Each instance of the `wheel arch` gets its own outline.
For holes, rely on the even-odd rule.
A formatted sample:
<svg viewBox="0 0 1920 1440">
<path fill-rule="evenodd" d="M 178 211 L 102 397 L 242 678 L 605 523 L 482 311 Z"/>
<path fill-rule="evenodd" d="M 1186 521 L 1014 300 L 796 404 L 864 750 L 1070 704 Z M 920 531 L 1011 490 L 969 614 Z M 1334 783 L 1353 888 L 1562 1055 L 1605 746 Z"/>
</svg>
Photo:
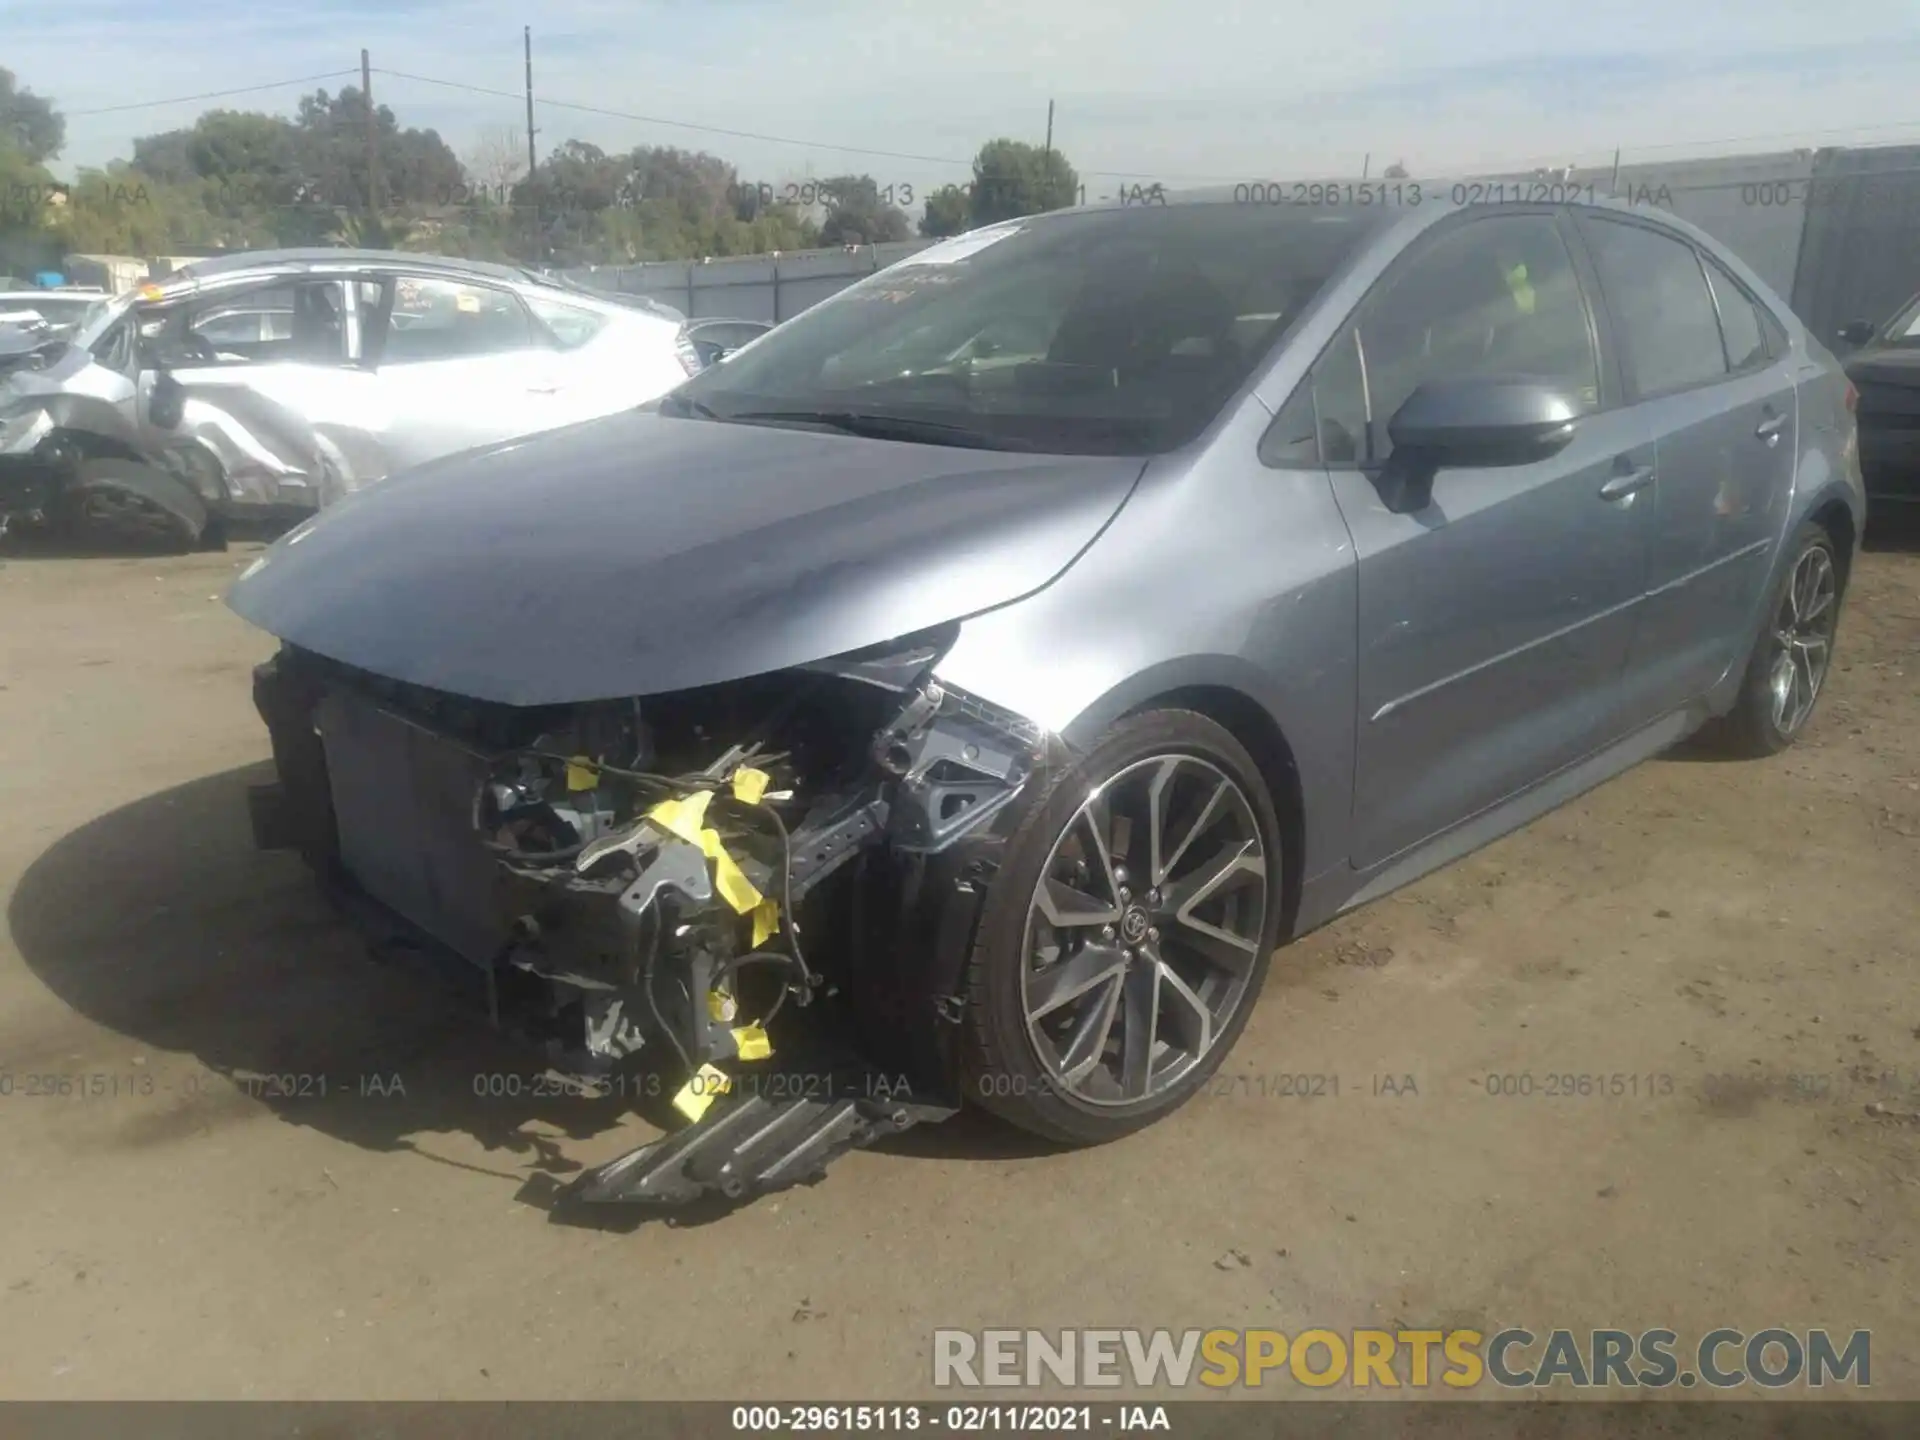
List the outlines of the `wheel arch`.
<svg viewBox="0 0 1920 1440">
<path fill-rule="evenodd" d="M 1856 549 L 1857 528 L 1853 509 L 1841 494 L 1832 494 L 1817 503 L 1807 516 L 1808 520 L 1820 526 L 1833 542 L 1843 595 L 1849 580 Z"/>
<path fill-rule="evenodd" d="M 1235 657 L 1193 657 L 1146 671 L 1086 708 L 1064 731 L 1064 738 L 1078 749 L 1089 746 L 1114 722 L 1155 709 L 1185 709 L 1202 715 L 1225 728 L 1251 755 L 1269 789 L 1281 828 L 1282 862 L 1282 936 L 1292 937 L 1300 909 L 1303 887 L 1308 871 L 1308 797 L 1299 754 L 1271 703 L 1262 700 L 1257 670 Z"/>
</svg>

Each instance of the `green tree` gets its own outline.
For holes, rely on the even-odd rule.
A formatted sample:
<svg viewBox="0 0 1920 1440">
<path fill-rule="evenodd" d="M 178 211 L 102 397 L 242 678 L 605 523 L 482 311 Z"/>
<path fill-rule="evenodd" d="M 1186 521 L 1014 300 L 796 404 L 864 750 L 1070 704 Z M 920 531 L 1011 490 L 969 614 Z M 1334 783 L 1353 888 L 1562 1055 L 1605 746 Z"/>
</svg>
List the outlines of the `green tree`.
<svg viewBox="0 0 1920 1440">
<path fill-rule="evenodd" d="M 870 175 L 845 175 L 819 182 L 818 192 L 826 198 L 827 212 L 819 233 L 820 242 L 830 245 L 887 243 L 908 238 L 912 232 L 911 222 L 901 209 L 882 200 L 877 183 Z"/>
<path fill-rule="evenodd" d="M 956 185 L 947 185 L 928 193 L 919 227 L 921 236 L 931 238 L 944 238 L 962 233 L 972 226 L 970 191 Z"/>
<path fill-rule="evenodd" d="M 38 166 L 57 158 L 65 142 L 65 120 L 50 101 L 19 85 L 13 72 L 0 66 L 0 143 L 17 152 L 28 164 Z"/>
<path fill-rule="evenodd" d="M 1385 168 L 1382 173 L 1384 179 L 1405 179 L 1409 177 L 1409 173 L 1403 161 L 1397 160 Z"/>
<path fill-rule="evenodd" d="M 371 216 L 364 211 L 343 209 L 337 213 L 335 225 L 328 238 L 334 244 L 351 248 L 381 250 L 402 250 L 414 248 L 414 242 L 425 239 L 431 231 L 437 230 L 418 217 L 399 212 L 386 212 Z"/>
<path fill-rule="evenodd" d="M 356 87 L 346 87 L 333 96 L 323 89 L 302 98 L 294 124 L 296 149 L 304 185 L 302 200 L 333 206 L 366 208 L 369 194 L 366 138 L 367 100 Z M 464 172 L 455 154 L 435 130 L 402 129 L 390 107 L 379 105 L 374 108 L 374 125 L 383 205 L 452 204 L 465 190 Z"/>
<path fill-rule="evenodd" d="M 971 223 L 976 226 L 1073 205 L 1079 185 L 1077 174 L 1061 153 L 1003 137 L 984 143 L 974 161 L 971 200 Z"/>
<path fill-rule="evenodd" d="M 45 269 L 59 269 L 60 245 L 48 222 L 57 213 L 50 201 L 60 188 L 44 166 L 30 160 L 7 140 L 0 137 L 0 274 L 31 275 Z"/>
</svg>

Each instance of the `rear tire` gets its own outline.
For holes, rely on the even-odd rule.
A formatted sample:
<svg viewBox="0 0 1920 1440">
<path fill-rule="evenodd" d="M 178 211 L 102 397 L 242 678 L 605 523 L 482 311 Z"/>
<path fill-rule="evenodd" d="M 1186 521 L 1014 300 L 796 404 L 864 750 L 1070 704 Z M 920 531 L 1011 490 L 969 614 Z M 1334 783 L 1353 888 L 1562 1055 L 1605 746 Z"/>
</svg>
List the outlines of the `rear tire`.
<svg viewBox="0 0 1920 1440">
<path fill-rule="evenodd" d="M 1261 988 L 1282 922 L 1282 860 L 1279 819 L 1261 772 L 1244 747 L 1223 726 L 1196 712 L 1168 709 L 1143 712 L 1114 724 L 1081 762 L 1058 773 L 1027 805 L 991 889 L 965 977 L 963 1071 L 967 1097 L 1018 1128 L 1071 1146 L 1102 1143 L 1139 1130 L 1178 1108 L 1204 1085 L 1240 1035 Z"/>
<path fill-rule="evenodd" d="M 185 553 L 193 550 L 208 525 L 208 512 L 201 498 L 168 473 L 135 461 L 93 458 L 79 464 L 60 499 L 62 527 L 70 537 L 85 541 L 139 541 L 168 553 Z"/>
<path fill-rule="evenodd" d="M 1820 525 L 1807 521 L 1795 535 L 1789 560 L 1769 597 L 1762 626 L 1750 654 L 1737 699 L 1729 713 L 1703 731 L 1702 740 L 1723 753 L 1745 758 L 1764 758 L 1790 747 L 1810 722 L 1830 669 L 1844 584 L 1831 536 Z"/>
</svg>

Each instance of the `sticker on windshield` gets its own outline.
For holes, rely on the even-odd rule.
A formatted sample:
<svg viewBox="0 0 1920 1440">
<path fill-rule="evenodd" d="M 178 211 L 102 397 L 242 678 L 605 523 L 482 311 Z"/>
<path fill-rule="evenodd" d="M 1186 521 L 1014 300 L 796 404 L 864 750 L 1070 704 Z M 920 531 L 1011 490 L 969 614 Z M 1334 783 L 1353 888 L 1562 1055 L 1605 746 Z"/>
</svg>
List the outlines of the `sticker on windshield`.
<svg viewBox="0 0 1920 1440">
<path fill-rule="evenodd" d="M 1020 221 L 1011 221 L 989 226 L 951 238 L 906 258 L 899 262 L 903 266 L 945 265 L 955 263 L 1018 233 L 1025 227 Z"/>
</svg>

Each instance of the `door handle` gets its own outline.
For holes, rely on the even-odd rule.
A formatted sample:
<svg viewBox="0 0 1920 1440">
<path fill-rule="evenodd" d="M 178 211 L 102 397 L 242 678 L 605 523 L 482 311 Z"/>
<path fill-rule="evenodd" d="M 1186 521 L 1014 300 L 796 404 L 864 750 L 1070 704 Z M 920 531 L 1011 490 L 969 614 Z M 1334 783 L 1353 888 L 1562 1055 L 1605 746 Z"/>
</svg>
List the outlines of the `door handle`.
<svg viewBox="0 0 1920 1440">
<path fill-rule="evenodd" d="M 543 385 L 530 385 L 526 387 L 528 394 L 547 395 L 556 393 L 560 387 L 556 384 L 545 384 Z"/>
<path fill-rule="evenodd" d="M 1776 442 L 1788 423 L 1788 417 L 1784 415 L 1773 415 L 1761 422 L 1755 431 L 1756 437 L 1771 445 Z"/>
<path fill-rule="evenodd" d="M 1656 468 L 1648 464 L 1614 476 L 1600 487 L 1599 494 L 1603 500 L 1612 501 L 1631 496 L 1652 483 L 1656 477 Z"/>
</svg>

